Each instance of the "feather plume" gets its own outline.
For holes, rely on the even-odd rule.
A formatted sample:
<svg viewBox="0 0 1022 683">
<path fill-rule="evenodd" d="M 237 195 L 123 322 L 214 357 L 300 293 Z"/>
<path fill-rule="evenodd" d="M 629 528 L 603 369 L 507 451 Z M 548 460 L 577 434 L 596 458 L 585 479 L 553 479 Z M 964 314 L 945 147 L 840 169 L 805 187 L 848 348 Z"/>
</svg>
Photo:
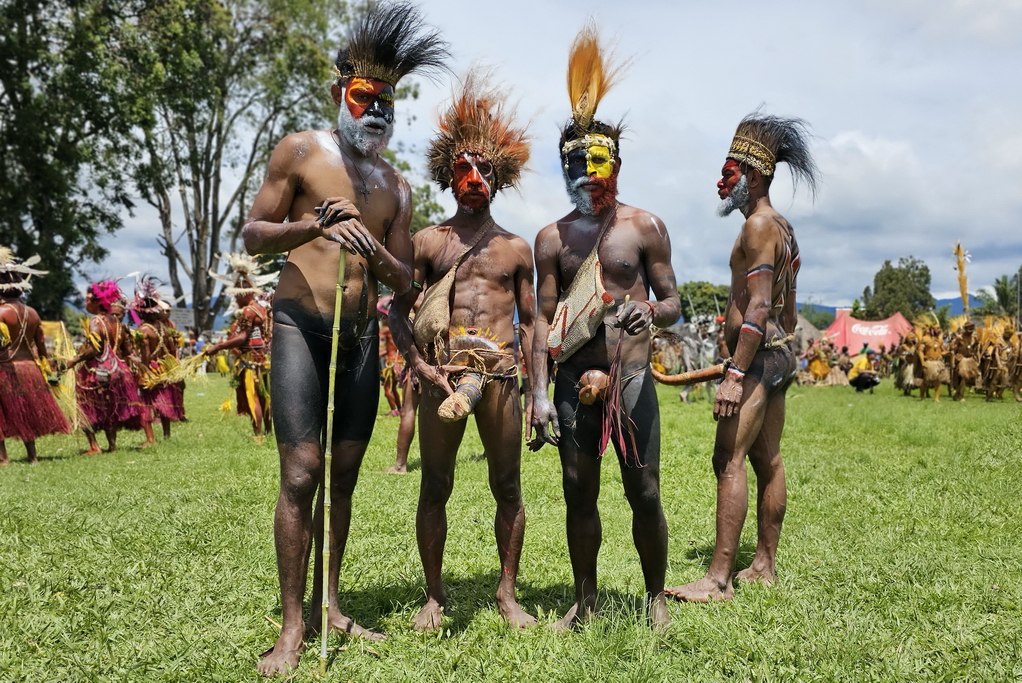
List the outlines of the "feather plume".
<svg viewBox="0 0 1022 683">
<path fill-rule="evenodd" d="M 809 148 L 810 133 L 808 125 L 803 119 L 772 116 L 755 112 L 742 119 L 738 126 L 727 157 L 758 169 L 764 176 L 772 176 L 777 163 L 788 163 L 796 188 L 800 181 L 805 182 L 815 198 L 818 182 L 818 170 Z"/>
<path fill-rule="evenodd" d="M 32 276 L 46 275 L 48 271 L 37 270 L 31 267 L 38 263 L 41 259 L 37 254 L 23 261 L 18 258 L 10 247 L 0 245 L 0 290 L 21 293 L 29 292 L 32 288 L 31 280 Z"/>
<path fill-rule="evenodd" d="M 580 130 L 588 131 L 592 125 L 599 105 L 605 95 L 616 84 L 624 65 L 613 65 L 608 57 L 601 48 L 598 32 L 594 23 L 589 22 L 576 37 L 570 49 L 567 76 L 567 85 L 573 120 Z"/>
<path fill-rule="evenodd" d="M 335 67 L 340 78 L 361 77 L 375 79 L 396 86 L 399 80 L 410 73 L 416 73 L 432 80 L 443 70 L 450 55 L 448 45 L 440 36 L 439 32 L 426 25 L 419 10 L 410 2 L 394 2 L 369 9 L 348 36 L 347 44 L 338 51 Z"/>
<path fill-rule="evenodd" d="M 432 178 L 445 190 L 452 184 L 453 162 L 462 154 L 468 152 L 479 154 L 491 162 L 496 177 L 494 192 L 507 187 L 516 186 L 523 168 L 530 156 L 529 141 L 525 129 L 514 125 L 514 111 L 507 106 L 505 94 L 486 84 L 488 74 L 475 68 L 464 79 L 460 91 L 453 96 L 451 106 L 439 119 L 437 133 L 431 142 L 427 155 Z"/>
</svg>

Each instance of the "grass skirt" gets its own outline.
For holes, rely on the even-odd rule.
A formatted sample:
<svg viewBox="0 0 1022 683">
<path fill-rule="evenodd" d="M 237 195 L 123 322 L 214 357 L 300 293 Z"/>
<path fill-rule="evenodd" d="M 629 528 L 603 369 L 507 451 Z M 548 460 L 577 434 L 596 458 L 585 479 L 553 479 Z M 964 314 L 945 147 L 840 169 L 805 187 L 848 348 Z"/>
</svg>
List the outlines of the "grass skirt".
<svg viewBox="0 0 1022 683">
<path fill-rule="evenodd" d="M 183 387 L 179 382 L 174 384 L 162 384 L 149 389 L 140 389 L 140 394 L 143 401 L 151 410 L 154 418 L 172 421 L 180 421 L 184 418 Z"/>
<path fill-rule="evenodd" d="M 18 438 L 25 441 L 33 441 L 41 436 L 58 433 L 71 433 L 71 425 L 59 407 L 42 373 L 33 359 L 0 363 L 0 438 Z"/>
<path fill-rule="evenodd" d="M 93 430 L 120 429 L 141 429 L 143 424 L 149 422 L 149 412 L 142 401 L 136 381 L 125 361 L 115 356 L 104 361 L 93 359 L 84 362 L 76 369 L 76 394 L 82 414 Z"/>
</svg>

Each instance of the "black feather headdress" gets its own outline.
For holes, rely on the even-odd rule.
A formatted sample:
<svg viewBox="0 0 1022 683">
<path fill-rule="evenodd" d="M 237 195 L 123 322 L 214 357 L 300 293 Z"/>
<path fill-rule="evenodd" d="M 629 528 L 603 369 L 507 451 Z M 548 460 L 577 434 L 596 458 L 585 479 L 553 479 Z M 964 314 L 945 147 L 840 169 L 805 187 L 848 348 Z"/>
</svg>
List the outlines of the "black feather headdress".
<svg viewBox="0 0 1022 683">
<path fill-rule="evenodd" d="M 360 77 L 383 81 L 395 86 L 401 78 L 412 72 L 434 79 L 438 72 L 446 68 L 444 63 L 450 56 L 447 43 L 440 37 L 439 31 L 426 25 L 419 10 L 409 2 L 396 2 L 371 7 L 365 15 L 354 27 L 348 37 L 347 45 L 338 51 L 335 67 L 340 78 Z"/>
<path fill-rule="evenodd" d="M 727 156 L 732 159 L 757 169 L 765 176 L 773 176 L 777 163 L 789 164 L 796 186 L 799 181 L 805 182 L 815 197 L 818 180 L 818 170 L 809 149 L 810 135 L 807 124 L 803 119 L 781 117 L 754 113 L 744 117 L 738 126 Z"/>
</svg>

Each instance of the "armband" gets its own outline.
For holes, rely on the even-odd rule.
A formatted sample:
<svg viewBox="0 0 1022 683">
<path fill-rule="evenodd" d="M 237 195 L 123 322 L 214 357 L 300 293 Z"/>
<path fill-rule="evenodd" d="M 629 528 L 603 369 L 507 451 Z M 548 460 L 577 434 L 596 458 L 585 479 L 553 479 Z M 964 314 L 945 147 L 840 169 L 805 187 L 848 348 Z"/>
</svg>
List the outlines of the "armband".
<svg viewBox="0 0 1022 683">
<path fill-rule="evenodd" d="M 741 370 L 736 366 L 732 364 L 728 368 L 726 373 L 730 375 L 739 380 L 741 380 L 746 376 L 746 372 Z"/>
<path fill-rule="evenodd" d="M 765 263 L 754 267 L 746 271 L 746 280 L 750 279 L 755 276 L 767 273 L 774 273 L 774 265 Z"/>
<path fill-rule="evenodd" d="M 744 321 L 740 329 L 740 333 L 746 331 L 757 336 L 762 336 L 765 334 L 765 330 L 761 327 L 752 322 L 748 321 Z"/>
</svg>

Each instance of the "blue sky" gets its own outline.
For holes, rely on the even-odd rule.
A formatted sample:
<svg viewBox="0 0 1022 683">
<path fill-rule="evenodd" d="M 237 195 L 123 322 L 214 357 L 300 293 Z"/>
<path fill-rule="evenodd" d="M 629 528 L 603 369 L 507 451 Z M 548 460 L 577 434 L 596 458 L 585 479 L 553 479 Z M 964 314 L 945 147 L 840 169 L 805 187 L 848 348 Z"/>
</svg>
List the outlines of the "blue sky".
<svg viewBox="0 0 1022 683">
<path fill-rule="evenodd" d="M 741 217 L 717 218 L 716 180 L 737 121 L 753 109 L 807 119 L 816 137 L 813 148 L 824 179 L 815 202 L 802 190 L 793 195 L 787 172 L 782 166 L 772 191 L 775 206 L 793 222 L 804 255 L 798 299 L 845 306 L 861 294 L 885 259 L 913 255 L 929 264 L 937 298 L 957 294 L 952 247 L 960 239 L 973 257 L 968 269 L 971 291 L 1022 266 L 1022 194 L 1015 185 L 1022 172 L 1022 2 L 1011 0 L 861 0 L 855 3 L 763 2 L 698 3 L 677 1 L 585 2 L 526 0 L 496 4 L 432 0 L 421 5 L 428 20 L 440 28 L 452 45 L 454 74 L 463 75 L 474 63 L 489 66 L 510 94 L 533 137 L 532 160 L 520 187 L 497 198 L 493 210 L 497 222 L 531 241 L 540 228 L 570 210 L 558 167 L 557 134 L 569 111 L 564 82 L 568 45 L 590 15 L 619 56 L 632 59 L 628 71 L 600 107 L 599 115 L 611 120 L 624 118 L 629 130 L 622 144 L 621 200 L 656 213 L 669 227 L 677 279 L 728 282 L 727 260 Z M 140 210 L 120 233 L 106 241 L 112 255 L 92 270 L 98 275 L 135 271 L 145 262 L 156 275 L 166 272 L 155 242 L 156 217 Z M 395 137 L 420 155 L 411 158 L 423 174 L 422 156 L 438 111 L 451 95 L 451 81 L 422 84 L 419 101 L 399 104 L 399 115 L 414 115 L 399 124 Z M 445 192 L 442 203 L 453 212 L 453 199 Z"/>
</svg>

